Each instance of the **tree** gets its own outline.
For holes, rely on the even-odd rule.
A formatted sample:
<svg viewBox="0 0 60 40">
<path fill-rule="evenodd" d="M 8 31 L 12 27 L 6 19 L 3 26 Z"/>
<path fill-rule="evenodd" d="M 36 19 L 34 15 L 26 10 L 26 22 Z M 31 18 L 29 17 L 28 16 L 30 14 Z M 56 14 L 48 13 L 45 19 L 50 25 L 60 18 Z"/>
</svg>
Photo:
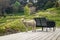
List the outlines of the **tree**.
<svg viewBox="0 0 60 40">
<path fill-rule="evenodd" d="M 13 4 L 12 4 L 14 11 L 14 12 L 18 12 L 18 10 L 21 4 L 17 1 Z"/>
<path fill-rule="evenodd" d="M 56 3 L 56 0 L 38 0 L 37 5 L 37 9 L 43 10 L 49 8 L 53 7 Z"/>
<path fill-rule="evenodd" d="M 49 1 L 45 4 L 44 9 L 46 9 L 50 8 L 54 6 L 54 5 L 55 4 L 50 1 Z"/>
</svg>

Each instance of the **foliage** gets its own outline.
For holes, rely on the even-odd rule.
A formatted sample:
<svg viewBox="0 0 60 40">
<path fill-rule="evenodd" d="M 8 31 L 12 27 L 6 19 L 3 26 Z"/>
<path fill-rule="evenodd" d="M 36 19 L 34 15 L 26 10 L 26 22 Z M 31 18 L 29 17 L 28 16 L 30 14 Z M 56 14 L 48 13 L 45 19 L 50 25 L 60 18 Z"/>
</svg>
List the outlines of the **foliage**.
<svg viewBox="0 0 60 40">
<path fill-rule="evenodd" d="M 41 11 L 37 12 L 38 13 L 33 15 L 27 16 L 24 15 L 20 16 L 22 15 L 19 16 L 16 12 L 16 15 L 10 16 L 6 16 L 6 18 L 1 17 L 0 20 L 0 35 L 10 34 L 9 33 L 11 34 L 12 33 L 14 33 L 26 31 L 25 27 L 21 20 L 19 20 L 23 17 L 25 17 L 27 19 L 31 19 L 35 17 L 42 17 L 43 16 L 50 20 L 54 20 L 56 23 L 56 27 L 59 27 L 60 25 L 60 7 L 56 8 L 50 8 L 45 11 Z M 31 30 L 31 29 L 32 28 L 28 29 Z M 1 22 L 2 22 L 2 23 L 1 24 Z"/>
<path fill-rule="evenodd" d="M 56 4 L 56 0 L 38 0 L 37 5 L 39 10 L 40 8 L 40 10 L 47 9 L 52 7 Z"/>
<path fill-rule="evenodd" d="M 27 5 L 30 7 L 33 6 L 33 3 L 29 2 Z"/>
<path fill-rule="evenodd" d="M 0 23 L 0 33 L 1 35 L 8 34 L 12 33 L 21 32 L 25 31 L 25 28 L 23 24 L 20 19 L 17 19 L 13 20 L 8 20 L 3 24 L 1 25 Z"/>
<path fill-rule="evenodd" d="M 30 9 L 27 4 L 24 8 L 24 14 L 27 16 L 31 15 L 30 14 Z"/>
<path fill-rule="evenodd" d="M 59 21 L 60 23 L 60 9 L 58 8 L 50 8 L 45 11 L 38 12 L 37 14 L 40 18 L 42 16 L 43 18 L 43 16 L 50 20 L 52 20 L 56 22 L 56 27 L 59 27 L 60 25 Z"/>
<path fill-rule="evenodd" d="M 12 4 L 15 11 L 18 12 L 18 10 L 21 4 L 17 1 L 13 4 Z"/>
<path fill-rule="evenodd" d="M 54 6 L 54 5 L 55 4 L 50 1 L 49 1 L 45 4 L 44 9 L 46 9 L 50 8 Z"/>
<path fill-rule="evenodd" d="M 8 14 L 13 13 L 13 8 L 11 7 L 7 7 L 5 10 L 6 13 Z"/>
<path fill-rule="evenodd" d="M 60 6 L 60 0 L 56 1 L 59 3 Z"/>
</svg>

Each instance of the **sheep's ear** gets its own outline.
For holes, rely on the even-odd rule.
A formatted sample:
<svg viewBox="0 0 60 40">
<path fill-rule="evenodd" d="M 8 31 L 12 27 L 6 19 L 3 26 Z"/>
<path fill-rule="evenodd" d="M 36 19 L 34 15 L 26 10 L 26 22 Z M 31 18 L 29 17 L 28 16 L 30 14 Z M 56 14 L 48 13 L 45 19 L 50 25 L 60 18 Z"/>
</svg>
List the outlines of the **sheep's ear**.
<svg viewBox="0 0 60 40">
<path fill-rule="evenodd" d="M 21 18 L 22 22 L 24 19 L 25 18 Z"/>
<path fill-rule="evenodd" d="M 23 18 L 20 19 L 23 20 Z"/>
</svg>

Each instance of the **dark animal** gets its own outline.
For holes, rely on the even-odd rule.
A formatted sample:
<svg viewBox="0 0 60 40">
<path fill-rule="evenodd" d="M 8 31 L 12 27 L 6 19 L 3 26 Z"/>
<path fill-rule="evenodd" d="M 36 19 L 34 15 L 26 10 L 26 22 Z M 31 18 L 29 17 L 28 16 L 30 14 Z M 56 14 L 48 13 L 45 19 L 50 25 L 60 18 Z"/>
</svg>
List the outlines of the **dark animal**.
<svg viewBox="0 0 60 40">
<path fill-rule="evenodd" d="M 55 22 L 51 20 L 49 20 L 44 17 L 40 18 L 34 18 L 34 19 L 36 22 L 36 27 L 42 27 L 42 32 L 44 27 L 49 28 L 53 28 L 53 30 L 54 32 L 56 27 L 55 26 Z M 46 30 L 47 32 L 47 29 Z"/>
</svg>

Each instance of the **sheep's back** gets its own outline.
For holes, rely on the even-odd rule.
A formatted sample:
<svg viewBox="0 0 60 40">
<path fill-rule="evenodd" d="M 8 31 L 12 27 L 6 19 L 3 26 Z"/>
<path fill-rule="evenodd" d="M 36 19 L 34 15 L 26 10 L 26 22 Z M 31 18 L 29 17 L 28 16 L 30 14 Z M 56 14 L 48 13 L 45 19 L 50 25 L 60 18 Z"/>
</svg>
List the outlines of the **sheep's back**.
<svg viewBox="0 0 60 40">
<path fill-rule="evenodd" d="M 24 23 L 25 25 L 32 26 L 36 25 L 36 22 L 33 20 L 28 20 L 24 21 Z"/>
</svg>

